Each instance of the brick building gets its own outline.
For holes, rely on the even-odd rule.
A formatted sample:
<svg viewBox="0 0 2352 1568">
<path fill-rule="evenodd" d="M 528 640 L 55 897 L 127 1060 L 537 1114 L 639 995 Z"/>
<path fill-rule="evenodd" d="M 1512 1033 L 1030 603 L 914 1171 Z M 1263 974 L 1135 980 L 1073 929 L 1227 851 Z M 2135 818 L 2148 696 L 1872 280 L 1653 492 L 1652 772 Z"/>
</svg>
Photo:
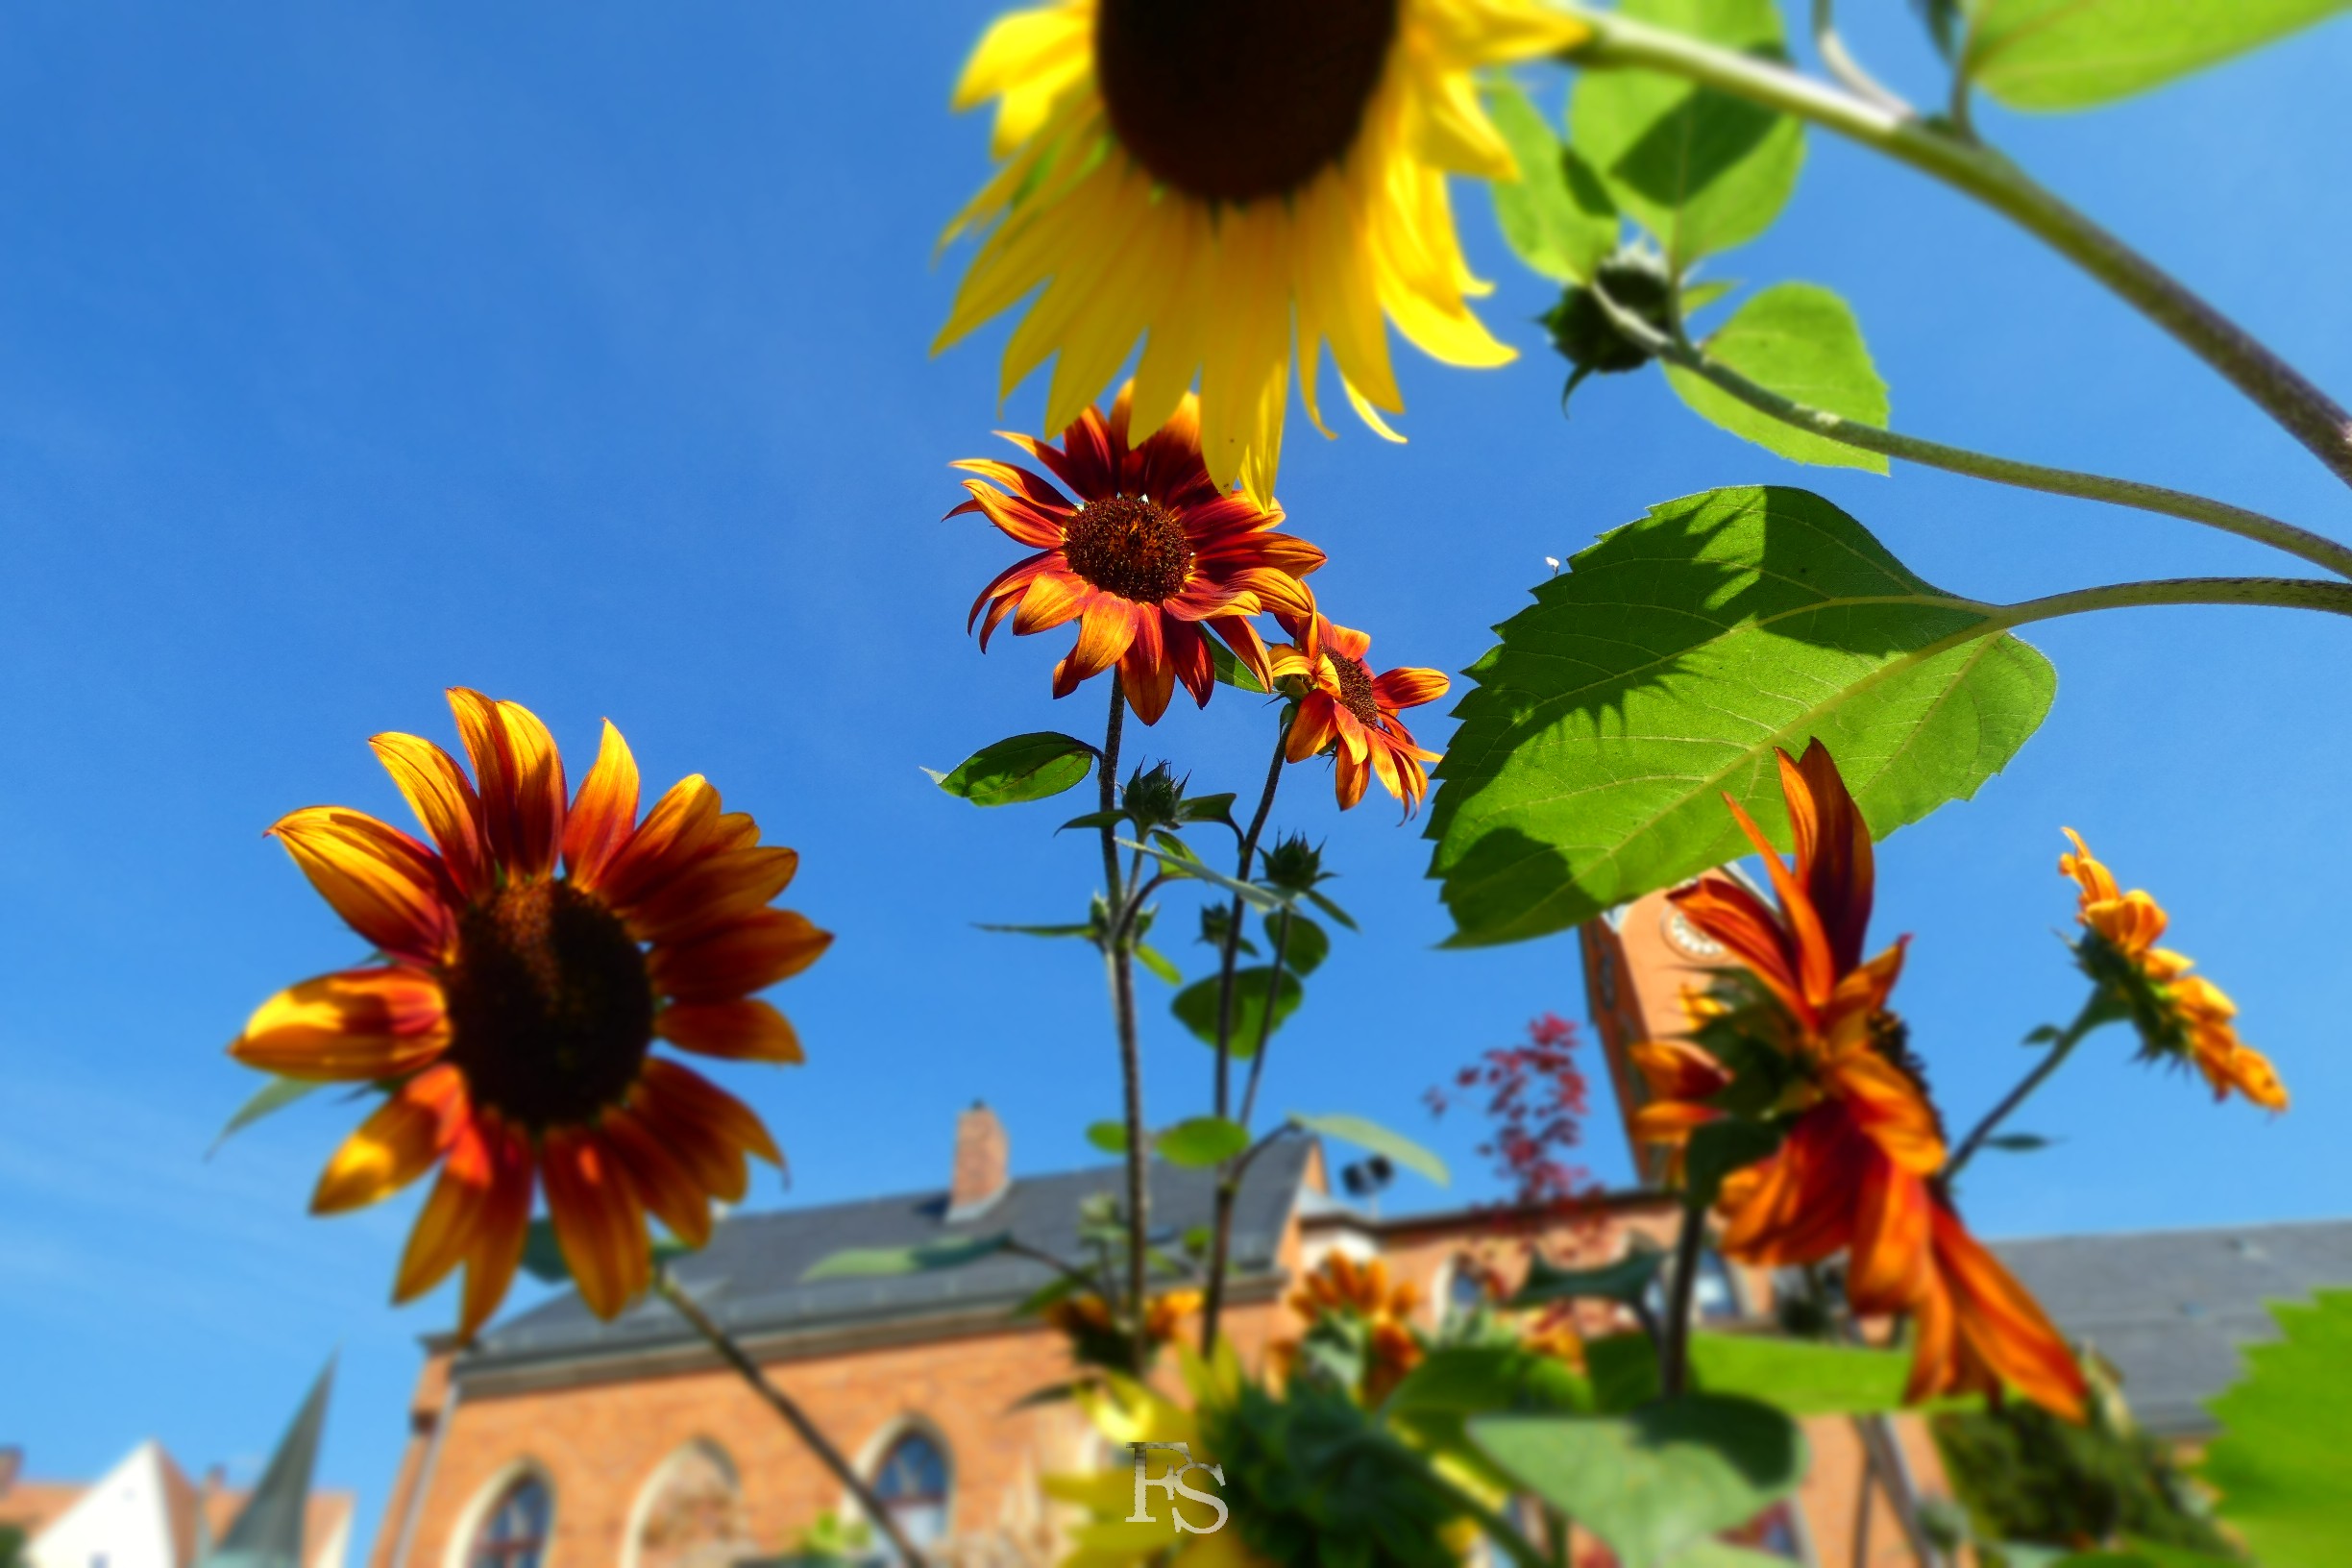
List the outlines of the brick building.
<svg viewBox="0 0 2352 1568">
<path fill-rule="evenodd" d="M 1026 1565 L 1051 1561 L 1056 1522 L 1037 1484 L 1041 1474 L 1099 1467 L 1108 1456 L 1070 1404 L 1023 1401 L 1072 1375 L 1062 1336 L 1012 1309 L 1051 1277 L 1041 1263 L 999 1253 L 959 1268 L 885 1277 L 803 1279 L 811 1264 L 840 1250 L 949 1241 L 1008 1231 L 1026 1246 L 1074 1260 L 1081 1203 L 1120 1188 L 1118 1166 L 1013 1179 L 1004 1128 L 978 1106 L 960 1119 L 944 1189 L 728 1219 L 675 1276 L 872 1480 L 907 1532 L 959 1563 Z M 855 1515 L 840 1485 L 659 1298 L 601 1324 L 569 1293 L 498 1325 L 464 1354 L 433 1343 L 408 1410 L 412 1429 L 369 1568 L 711 1568 L 781 1552 L 823 1514 Z M 2261 1297 L 2352 1279 L 2352 1225 L 2015 1243 L 1999 1247 L 2070 1335 L 2095 1341 L 2134 1386 L 2159 1387 L 2167 1433 L 2195 1437 L 2203 1402 L 2233 1375 L 2236 1343 L 2265 1332 Z M 1392 1273 L 1416 1284 L 1433 1328 L 1479 1268 L 1512 1276 L 1531 1234 L 1556 1262 L 1610 1262 L 1637 1240 L 1665 1245 L 1678 1215 L 1675 1200 L 1651 1188 L 1605 1196 L 1575 1219 L 1507 1237 L 1493 1209 L 1379 1217 L 1334 1199 L 1320 1145 L 1295 1136 L 1277 1142 L 1250 1168 L 1237 1214 L 1228 1330 L 1248 1361 L 1300 1327 L 1283 1302 L 1290 1281 L 1333 1249 L 1385 1259 Z M 1918 1420 L 1806 1420 L 1814 1464 L 1769 1543 L 1800 1563 L 1850 1565 L 1858 1521 L 1868 1519 L 1868 1565 L 1913 1564 L 1918 1501 L 1945 1489 L 1934 1443 Z M 1625 1070 L 1625 1044 L 1678 1026 L 1678 990 L 1721 955 L 1654 896 L 1582 932 L 1587 996 L 1623 1111 L 1639 1106 L 1642 1086 Z M 1708 1258 L 1698 1307 L 1712 1328 L 1769 1322 L 1771 1280 Z M 1154 1230 L 1174 1235 L 1210 1218 L 1207 1173 L 1155 1165 L 1151 1176 Z M 2131 1277 L 2169 1279 L 2181 1310 L 2150 1314 Z"/>
</svg>

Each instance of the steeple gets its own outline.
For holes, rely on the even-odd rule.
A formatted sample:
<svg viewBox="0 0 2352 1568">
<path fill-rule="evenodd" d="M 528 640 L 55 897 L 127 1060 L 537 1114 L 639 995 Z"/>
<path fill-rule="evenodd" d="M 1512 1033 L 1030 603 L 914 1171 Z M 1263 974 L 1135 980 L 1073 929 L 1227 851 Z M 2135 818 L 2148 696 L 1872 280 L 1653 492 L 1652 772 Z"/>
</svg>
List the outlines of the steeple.
<svg viewBox="0 0 2352 1568">
<path fill-rule="evenodd" d="M 258 1482 L 215 1550 L 203 1558 L 202 1568 L 303 1568 L 306 1545 L 304 1535 L 306 1508 L 335 1363 L 331 1356 L 278 1445 Z"/>
</svg>

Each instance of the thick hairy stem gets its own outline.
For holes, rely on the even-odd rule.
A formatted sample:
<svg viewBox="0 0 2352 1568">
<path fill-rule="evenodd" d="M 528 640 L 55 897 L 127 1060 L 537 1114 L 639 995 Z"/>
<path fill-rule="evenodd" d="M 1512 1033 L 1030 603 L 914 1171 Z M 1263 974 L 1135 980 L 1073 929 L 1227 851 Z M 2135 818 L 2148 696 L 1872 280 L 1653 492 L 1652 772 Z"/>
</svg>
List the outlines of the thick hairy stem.
<svg viewBox="0 0 2352 1568">
<path fill-rule="evenodd" d="M 1125 1135 L 1125 1180 L 1129 1256 L 1127 1304 L 1135 1375 L 1141 1378 L 1148 1366 L 1146 1282 L 1147 1278 L 1148 1186 L 1142 1103 L 1141 1069 L 1134 987 L 1132 939 L 1125 914 L 1126 894 L 1119 868 L 1116 824 L 1106 824 L 1101 830 L 1108 907 L 1115 916 L 1105 954 L 1120 1054 Z M 1110 681 L 1111 700 L 1100 764 L 1100 799 L 1103 812 L 1114 810 L 1125 702 L 1119 676 L 1115 671 Z"/>
<path fill-rule="evenodd" d="M 1220 1174 L 1216 1191 L 1209 1282 L 1206 1291 L 1202 1340 L 1204 1355 L 1213 1347 L 1230 1258 L 1231 1230 L 1242 1174 L 1251 1152 L 1227 1163 Z M 1291 917 L 1286 909 L 1277 919 L 1268 990 L 1238 1119 L 1244 1130 L 1250 1126 L 1270 1032 L 1273 1005 L 1286 960 Z"/>
<path fill-rule="evenodd" d="M 1260 1027 L 1238 1117 L 1245 1128 L 1250 1124 L 1266 1060 L 1274 1018 L 1274 1004 L 1286 957 L 1287 945 L 1292 926 L 1292 913 L 1286 908 L 1278 916 L 1266 1005 L 1261 1015 Z"/>
<path fill-rule="evenodd" d="M 1674 1400 L 1685 1391 L 1688 1379 L 1688 1349 L 1693 1299 L 1707 1218 L 1704 1210 L 1686 1204 L 1672 1265 L 1665 1321 L 1658 1346 L 1660 1397 Z"/>
<path fill-rule="evenodd" d="M 1577 10 L 1592 34 L 1565 57 L 1584 68 L 1638 68 L 1673 75 L 1814 123 L 1914 166 L 1994 208 L 2071 260 L 2208 363 L 2298 440 L 2344 482 L 2352 485 L 2352 413 L 2196 294 L 2035 182 L 2005 158 L 1977 142 L 1756 56 L 1710 45 L 1685 35 L 1605 12 Z"/>
<path fill-rule="evenodd" d="M 2352 577 L 2352 548 L 2266 515 L 2196 495 L 2134 481 L 2013 460 L 1906 435 L 1807 406 L 1764 387 L 1687 343 L 1659 331 L 1596 289 L 1596 296 L 1619 331 L 1660 360 L 1696 374 L 1748 405 L 1800 430 L 1882 455 L 1983 479 L 2047 493 L 2113 503 L 2194 522 L 2276 548 L 2343 576 Z"/>
<path fill-rule="evenodd" d="M 2115 1017 L 2107 991 L 2102 987 L 2095 990 L 2073 1021 L 2049 1045 L 2042 1060 L 1976 1123 L 1948 1159 L 1938 1179 L 1948 1187 L 2003 1122 L 2049 1078 L 2055 1074 L 2083 1039 Z"/>
<path fill-rule="evenodd" d="M 882 1533 L 904 1564 L 919 1568 L 926 1561 L 907 1538 L 885 1505 L 875 1496 L 869 1484 L 791 1396 L 775 1385 L 743 1348 L 663 1269 L 656 1269 L 653 1287 L 788 1426 L 852 1496 L 874 1528 Z"/>
</svg>

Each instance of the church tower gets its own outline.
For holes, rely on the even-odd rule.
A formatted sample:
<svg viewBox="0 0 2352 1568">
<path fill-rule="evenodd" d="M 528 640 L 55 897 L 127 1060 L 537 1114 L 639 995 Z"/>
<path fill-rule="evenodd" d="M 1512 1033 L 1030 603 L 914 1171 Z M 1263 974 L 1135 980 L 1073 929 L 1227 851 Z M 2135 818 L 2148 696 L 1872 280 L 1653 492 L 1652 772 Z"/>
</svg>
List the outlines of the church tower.
<svg viewBox="0 0 2352 1568">
<path fill-rule="evenodd" d="M 1633 1140 L 1630 1119 L 1649 1098 L 1643 1079 L 1628 1055 L 1629 1046 L 1641 1041 L 1680 1035 L 1684 1028 L 1681 995 L 1686 988 L 1704 988 L 1711 970 L 1728 962 L 1724 947 L 1696 929 L 1660 892 L 1643 896 L 1581 926 L 1579 931 L 1589 1014 L 1598 1032 L 1637 1173 L 1646 1186 L 1658 1186 L 1664 1179 L 1666 1150 Z"/>
</svg>

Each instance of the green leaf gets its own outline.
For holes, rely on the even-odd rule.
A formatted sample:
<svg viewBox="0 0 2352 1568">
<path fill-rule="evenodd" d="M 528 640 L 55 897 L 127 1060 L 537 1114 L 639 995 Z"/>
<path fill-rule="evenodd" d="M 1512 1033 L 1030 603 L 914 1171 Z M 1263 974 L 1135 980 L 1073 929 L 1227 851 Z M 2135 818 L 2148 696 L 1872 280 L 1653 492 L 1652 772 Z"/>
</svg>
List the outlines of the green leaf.
<svg viewBox="0 0 2352 1568">
<path fill-rule="evenodd" d="M 1237 797 L 1234 793 L 1221 794 L 1187 798 L 1179 807 L 1179 820 L 1184 822 L 1216 821 L 1232 826 L 1231 808 Z"/>
<path fill-rule="evenodd" d="M 1695 1394 L 1615 1417 L 1487 1416 L 1470 1422 L 1471 1436 L 1504 1470 L 1609 1545 L 1627 1568 L 1664 1568 L 1678 1555 L 1723 1531 L 1741 1525 L 1794 1489 L 1807 1463 L 1803 1439 L 1787 1416 L 1754 1401 Z"/>
<path fill-rule="evenodd" d="M 1507 1305 L 1515 1310 L 1565 1299 L 1605 1299 L 1629 1304 L 1641 1301 L 1665 1263 L 1666 1254 L 1656 1247 L 1636 1246 L 1616 1262 L 1594 1268 L 1565 1269 L 1555 1266 L 1538 1255 L 1531 1259 L 1526 1278 Z"/>
<path fill-rule="evenodd" d="M 1398 1384 L 1382 1406 L 1383 1412 L 1429 1450 L 1470 1464 L 1495 1491 L 1508 1491 L 1510 1482 L 1468 1438 L 1468 1421 L 1477 1416 L 1506 1412 L 1589 1413 L 1595 1409 L 1590 1383 L 1562 1360 L 1512 1344 L 1456 1344 L 1435 1347 Z"/>
<path fill-rule="evenodd" d="M 1658 1397 L 1657 1348 L 1646 1333 L 1635 1331 L 1603 1336 L 1586 1342 L 1586 1365 L 1600 1409 L 1608 1413 L 1623 1413 L 1647 1405 Z"/>
<path fill-rule="evenodd" d="M 1997 1135 L 1985 1140 L 1985 1147 L 2010 1152 L 2030 1152 L 2050 1146 L 2053 1140 L 2046 1136 L 2026 1133 Z"/>
<path fill-rule="evenodd" d="M 2117 1548 L 2049 1556 L 2036 1559 L 2046 1568 L 2246 1568 L 2242 1559 L 2220 1556 L 2178 1547 L 2137 1542 Z M 2032 1568 L 2025 1550 L 2013 1543 L 2002 1543 L 1999 1551 L 2010 1568 Z M 2337 1559 L 2329 1558 L 2331 1568 Z"/>
<path fill-rule="evenodd" d="M 985 931 L 1003 934 L 1021 934 L 1043 938 L 1090 938 L 1096 933 L 1090 924 L 1023 924 L 979 923 L 976 928 Z"/>
<path fill-rule="evenodd" d="M 1256 675 L 1238 661 L 1229 649 L 1213 636 L 1208 642 L 1215 680 L 1248 693 L 1266 695 L 1268 689 L 1257 679 Z"/>
<path fill-rule="evenodd" d="M 992 807 L 1042 799 L 1072 788 L 1089 774 L 1095 761 L 1093 748 L 1076 738 L 1056 732 L 1037 732 L 1012 737 L 983 748 L 946 774 L 932 774 L 942 790 L 981 806 Z"/>
<path fill-rule="evenodd" d="M 1807 406 L 1883 429 L 1889 422 L 1888 397 L 1850 306 L 1836 293 L 1814 284 L 1787 282 L 1751 297 L 1703 347 L 1709 356 L 1764 387 Z M 1688 406 L 1719 427 L 1794 461 L 1887 473 L 1886 457 L 1803 430 L 1756 410 L 1693 372 L 1671 364 L 1664 367 L 1669 383 Z"/>
<path fill-rule="evenodd" d="M 245 1101 L 222 1127 L 207 1155 L 216 1152 L 229 1139 L 246 1127 L 291 1105 L 327 1086 L 325 1082 L 273 1075 Z"/>
<path fill-rule="evenodd" d="M 1975 10 L 1959 68 L 1990 94 L 2014 109 L 2053 110 L 2086 108 L 2130 96 L 2230 59 L 2352 8 L 2352 0 L 1989 0 Z"/>
<path fill-rule="evenodd" d="M 2352 1290 L 2320 1290 L 2310 1305 L 2276 1303 L 2270 1309 L 2285 1336 L 2280 1342 L 2251 1345 L 2244 1350 L 2248 1373 L 2209 1407 L 2224 1430 L 2207 1451 L 2199 1475 L 2219 1493 L 2218 1517 L 2243 1537 L 2265 1568 L 2337 1568 L 2352 1560 L 2352 1445 L 2343 1441 L 2345 1411 L 2352 1407 Z"/>
<path fill-rule="evenodd" d="M 1133 948 L 1135 957 L 1153 974 L 1171 986 L 1182 986 L 1183 973 L 1168 958 L 1148 944 L 1138 942 Z"/>
<path fill-rule="evenodd" d="M 1670 1568 L 1786 1568 L 1789 1558 L 1720 1541 L 1710 1540 L 1701 1542 L 1677 1555 L 1671 1561 Z"/>
<path fill-rule="evenodd" d="M 1690 1339 L 1690 1365 L 1698 1387 L 1710 1394 L 1747 1397 L 1766 1403 L 1795 1416 L 1900 1410 L 1912 1360 L 1906 1352 L 1811 1342 L 1761 1335 L 1697 1333 Z"/>
<path fill-rule="evenodd" d="M 1303 978 L 1312 973 L 1328 955 L 1331 943 L 1328 934 L 1315 922 L 1301 914 L 1290 917 L 1286 944 L 1284 948 L 1284 968 L 1286 972 Z M 1269 944 L 1273 943 L 1279 915 L 1269 915 L 1265 917 L 1266 932 Z"/>
<path fill-rule="evenodd" d="M 1517 182 L 1496 182 L 1492 187 L 1496 214 L 1507 245 L 1532 271 L 1563 282 L 1589 282 L 1597 263 L 1616 248 L 1621 224 L 1606 192 L 1592 170 L 1553 133 L 1544 116 L 1515 84 L 1498 78 L 1486 90 L 1486 110 L 1519 167 Z"/>
<path fill-rule="evenodd" d="M 1316 1134 L 1352 1143 L 1389 1158 L 1395 1164 L 1413 1170 L 1441 1187 L 1450 1185 L 1450 1173 L 1442 1161 L 1426 1147 L 1369 1119 L 1347 1114 L 1307 1115 L 1293 1112 L 1287 1118 L 1292 1125 Z"/>
<path fill-rule="evenodd" d="M 1696 1128 L 1689 1139 L 1684 1161 L 1685 1203 L 1702 1210 L 1713 1207 L 1723 1181 L 1736 1171 L 1768 1157 L 1779 1145 L 1785 1129 L 1768 1122 L 1724 1119 Z"/>
<path fill-rule="evenodd" d="M 1876 837 L 1973 792 L 2011 758 L 2046 714 L 2056 679 L 2046 659 L 2010 634 L 1990 635 L 1991 607 L 1942 593 L 1908 571 L 1856 522 L 1818 496 L 1776 486 L 1711 491 L 1654 507 L 1647 518 L 1605 536 L 1533 592 L 1536 602 L 1501 626 L 1502 643 L 1472 667 L 1428 828 L 1458 947 L 1527 939 L 1573 926 L 1613 906 L 1751 852 L 1721 798 L 1727 791 L 1785 845 L 1785 816 L 1773 751 L 1819 738 L 1830 747 Z"/>
<path fill-rule="evenodd" d="M 1353 932 L 1359 929 L 1356 921 L 1338 905 L 1323 894 L 1311 890 L 1304 894 L 1305 898 L 1316 908 L 1346 929 Z"/>
<path fill-rule="evenodd" d="M 1646 71 L 1616 69 L 1580 74 L 1569 110 L 1570 143 L 1598 171 L 1615 204 L 1656 237 L 1677 274 L 1696 260 L 1755 239 L 1772 225 L 1793 191 L 1804 156 L 1803 131 L 1796 120 L 1679 78 Z M 1620 14 L 1769 59 L 1785 59 L 1780 12 L 1775 0 L 1625 0 Z"/>
<path fill-rule="evenodd" d="M 1244 1059 L 1255 1056 L 1262 1030 L 1270 1037 L 1303 1002 L 1303 988 L 1296 976 L 1286 968 L 1278 985 L 1271 985 L 1272 968 L 1260 966 L 1239 968 L 1235 972 L 1230 1050 L 1235 1057 Z M 1181 991 L 1171 1005 L 1175 1017 L 1202 1042 L 1213 1048 L 1217 1041 L 1218 978 L 1213 974 Z M 1265 1008 L 1269 992 L 1274 1000 L 1271 1025 L 1266 1024 Z"/>
<path fill-rule="evenodd" d="M 1127 1146 L 1125 1124 L 1121 1121 L 1103 1120 L 1090 1123 L 1084 1134 L 1090 1143 L 1108 1154 L 1124 1156 Z"/>
<path fill-rule="evenodd" d="M 1011 1239 L 1009 1232 L 982 1237 L 890 1248 L 845 1249 L 829 1254 L 801 1273 L 802 1283 L 829 1278 L 895 1276 L 959 1267 L 1003 1250 Z"/>
<path fill-rule="evenodd" d="M 1187 1118 L 1161 1132 L 1155 1139 L 1155 1149 L 1162 1158 L 1176 1165 L 1199 1168 L 1217 1165 L 1245 1150 L 1251 1140 L 1247 1130 L 1227 1117 L 1208 1115 Z"/>
</svg>

